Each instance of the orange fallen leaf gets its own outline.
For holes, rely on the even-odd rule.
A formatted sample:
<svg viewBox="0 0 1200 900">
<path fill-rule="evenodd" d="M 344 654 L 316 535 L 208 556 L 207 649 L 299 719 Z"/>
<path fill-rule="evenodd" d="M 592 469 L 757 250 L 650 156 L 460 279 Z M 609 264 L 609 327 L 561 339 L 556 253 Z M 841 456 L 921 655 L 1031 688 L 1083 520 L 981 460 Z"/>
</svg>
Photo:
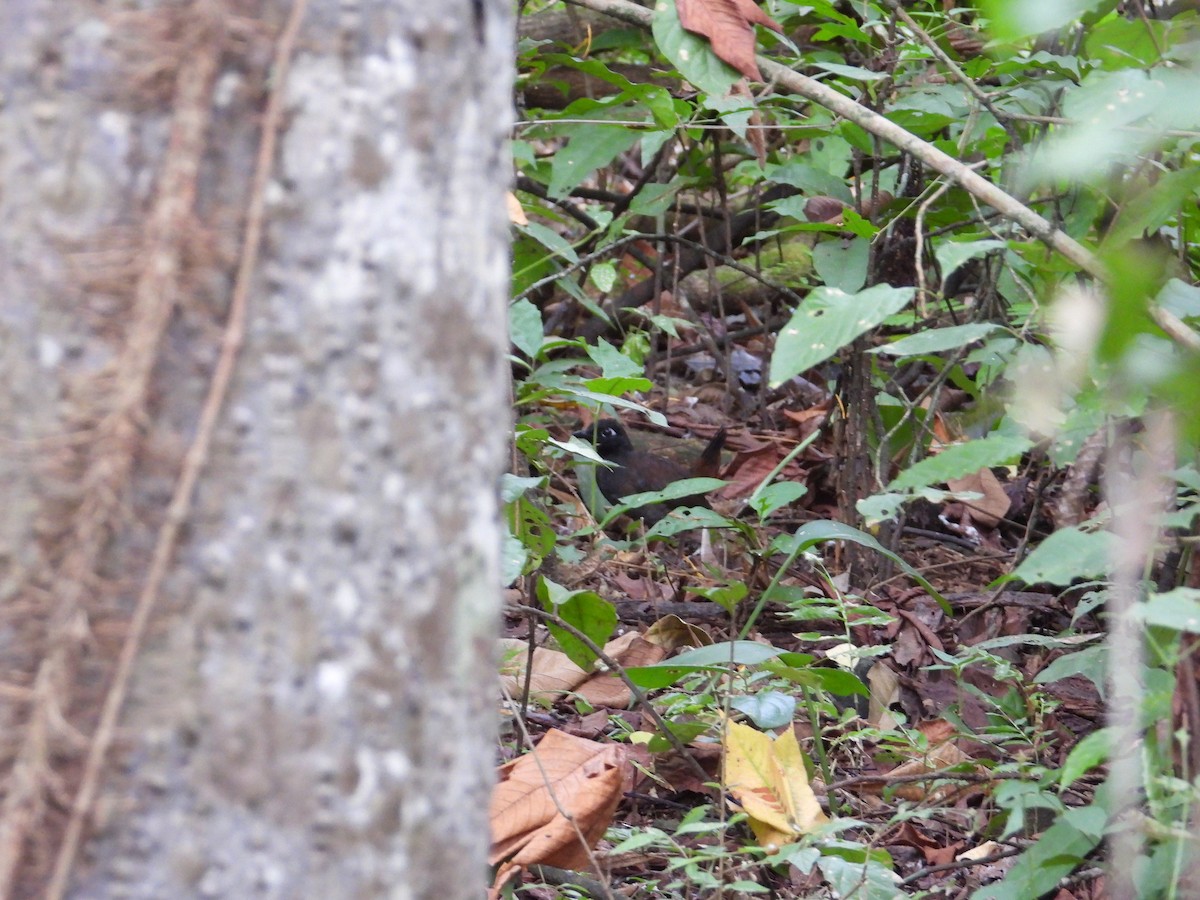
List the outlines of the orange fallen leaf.
<svg viewBox="0 0 1200 900">
<path fill-rule="evenodd" d="M 610 823 L 621 797 L 627 764 L 622 746 L 574 737 L 558 730 L 549 730 L 533 751 L 501 767 L 491 800 L 490 817 L 493 839 L 489 864 L 505 863 L 497 873 L 496 887 L 503 883 L 517 867 L 542 864 L 577 870 L 587 868 L 589 848 L 594 847 Z"/>
</svg>

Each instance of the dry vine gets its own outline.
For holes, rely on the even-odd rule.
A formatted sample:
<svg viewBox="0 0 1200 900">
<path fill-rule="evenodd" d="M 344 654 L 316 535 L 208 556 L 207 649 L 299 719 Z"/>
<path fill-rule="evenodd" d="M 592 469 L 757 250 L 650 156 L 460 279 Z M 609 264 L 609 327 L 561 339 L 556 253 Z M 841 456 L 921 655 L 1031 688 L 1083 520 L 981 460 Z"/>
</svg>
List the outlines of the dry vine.
<svg viewBox="0 0 1200 900">
<path fill-rule="evenodd" d="M 44 633 L 46 648 L 34 675 L 29 714 L 0 806 L 0 897 L 10 897 L 24 847 L 44 817 L 46 789 L 58 785 L 51 758 L 68 735 L 79 738 L 65 721 L 75 687 L 77 661 L 89 637 L 88 600 L 97 581 L 102 555 L 122 519 L 134 457 L 146 418 L 151 377 L 176 301 L 181 270 L 182 240 L 193 213 L 197 172 L 203 158 L 210 113 L 210 98 L 221 52 L 213 16 L 202 12 L 193 18 L 188 50 L 177 76 L 169 147 L 143 237 L 141 258 L 124 345 L 114 363 L 95 378 L 90 408 L 78 410 L 91 427 L 89 442 L 77 446 L 69 465 L 80 472 L 78 501 L 59 541 L 63 552 L 58 562 L 48 561 L 39 584 L 26 587 L 29 594 L 47 593 L 51 600 Z"/>
<path fill-rule="evenodd" d="M 180 530 L 190 510 L 195 487 L 207 461 L 212 438 L 231 383 L 244 336 L 250 285 L 261 245 L 266 190 L 272 171 L 283 108 L 283 93 L 292 54 L 308 0 L 296 0 L 277 44 L 271 75 L 274 84 L 268 96 L 253 181 L 249 197 L 243 243 L 221 350 L 208 390 L 195 437 L 184 460 L 163 525 L 159 531 L 150 568 L 138 601 L 86 760 L 84 772 L 46 896 L 50 900 L 61 898 L 65 893 L 82 832 L 94 802 L 105 760 L 127 692 L 133 666 L 176 546 Z"/>
</svg>

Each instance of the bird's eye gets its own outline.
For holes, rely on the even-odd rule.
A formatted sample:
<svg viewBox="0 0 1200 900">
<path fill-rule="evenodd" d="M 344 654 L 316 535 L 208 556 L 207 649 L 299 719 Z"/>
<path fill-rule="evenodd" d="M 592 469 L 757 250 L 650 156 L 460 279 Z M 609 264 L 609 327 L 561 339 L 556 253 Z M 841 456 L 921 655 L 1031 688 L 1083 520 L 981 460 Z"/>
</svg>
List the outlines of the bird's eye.
<svg viewBox="0 0 1200 900">
<path fill-rule="evenodd" d="M 611 438 L 616 436 L 615 428 L 607 427 L 601 431 L 601 438 Z"/>
</svg>

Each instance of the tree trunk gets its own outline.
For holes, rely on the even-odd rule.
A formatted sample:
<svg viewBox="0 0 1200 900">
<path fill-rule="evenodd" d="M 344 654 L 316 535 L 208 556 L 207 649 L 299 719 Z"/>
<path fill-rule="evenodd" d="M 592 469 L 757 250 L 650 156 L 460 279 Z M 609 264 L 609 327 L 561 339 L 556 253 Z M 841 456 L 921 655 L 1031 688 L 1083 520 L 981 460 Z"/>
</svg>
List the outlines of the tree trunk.
<svg viewBox="0 0 1200 900">
<path fill-rule="evenodd" d="M 119 12 L 87 0 L 6 0 L 0 12 L 0 477 L 5 501 L 0 516 L 0 897 L 481 897 L 486 882 L 487 800 L 493 761 L 493 647 L 499 597 L 498 483 L 508 438 L 506 136 L 510 120 L 512 25 L 508 0 L 272 0 L 201 0 Z"/>
</svg>

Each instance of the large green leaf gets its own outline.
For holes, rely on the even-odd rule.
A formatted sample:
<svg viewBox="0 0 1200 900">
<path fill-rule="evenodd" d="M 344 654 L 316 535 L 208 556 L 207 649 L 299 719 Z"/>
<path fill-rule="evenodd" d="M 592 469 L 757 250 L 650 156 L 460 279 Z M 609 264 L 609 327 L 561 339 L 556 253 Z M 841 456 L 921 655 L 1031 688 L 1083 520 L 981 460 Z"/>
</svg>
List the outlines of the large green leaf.
<svg viewBox="0 0 1200 900">
<path fill-rule="evenodd" d="M 640 137 L 640 131 L 615 124 L 599 122 L 593 124 L 576 125 L 569 132 L 568 144 L 554 154 L 551 169 L 551 178 L 547 190 L 551 197 L 562 197 L 601 167 L 610 163 L 616 156 L 632 147 Z"/>
<path fill-rule="evenodd" d="M 692 672 L 715 669 L 732 665 L 755 665 L 780 655 L 784 651 L 754 641 L 741 640 L 730 642 L 723 642 L 686 651 L 664 662 L 650 666 L 628 668 L 627 673 L 634 683 L 650 689 L 656 689 L 672 684 Z"/>
<path fill-rule="evenodd" d="M 538 595 L 544 606 L 578 631 L 587 636 L 593 644 L 601 647 L 610 639 L 617 622 L 617 613 L 612 604 L 590 591 L 573 592 L 542 576 L 537 585 Z M 595 653 L 571 631 L 553 623 L 548 623 L 548 628 L 565 654 L 582 669 L 589 670 L 596 659 Z"/>
<path fill-rule="evenodd" d="M 946 350 L 960 349 L 991 334 L 1002 327 L 994 323 L 976 323 L 964 325 L 922 330 L 889 344 L 874 348 L 870 352 L 878 354 L 898 357 L 922 355 L 942 352 Z"/>
<path fill-rule="evenodd" d="M 813 248 L 812 255 L 813 266 L 818 276 L 827 287 L 834 288 L 850 293 L 860 290 L 867 281 L 870 241 L 861 237 L 823 241 Z"/>
<path fill-rule="evenodd" d="M 832 357 L 851 342 L 905 307 L 914 295 L 914 288 L 878 285 L 850 295 L 835 288 L 823 287 L 813 290 L 780 333 L 772 360 L 770 383 L 774 387 Z"/>
<path fill-rule="evenodd" d="M 947 601 L 921 574 L 895 553 L 884 547 L 872 536 L 845 524 L 829 520 L 818 520 L 802 525 L 792 536 L 782 535 L 773 543 L 773 549 L 790 553 L 800 552 L 812 546 L 832 540 L 848 541 L 878 552 L 892 561 L 923 587 L 931 596 L 935 598 L 949 615 L 952 611 Z"/>
<path fill-rule="evenodd" d="M 990 239 L 984 240 L 961 242 L 947 241 L 937 244 L 935 251 L 935 257 L 939 266 L 943 280 L 948 279 L 953 272 L 969 261 L 1006 248 L 1007 244 L 1003 241 Z"/>
<path fill-rule="evenodd" d="M 1084 532 L 1075 527 L 1059 529 L 1040 544 L 1012 574 L 1011 578 L 1021 580 L 1029 584 L 1045 583 L 1065 586 L 1078 579 L 1096 578 L 1107 574 L 1111 564 L 1114 536 L 1108 532 Z"/>
<path fill-rule="evenodd" d="M 993 435 L 988 437 L 951 446 L 935 456 L 917 462 L 899 475 L 888 486 L 889 492 L 918 487 L 923 487 L 961 477 L 978 471 L 983 468 L 1006 464 L 1017 458 L 1032 446 L 1032 441 L 1021 435 Z"/>
<path fill-rule="evenodd" d="M 1090 805 L 1070 809 L 1045 831 L 1037 842 L 1020 856 L 1001 882 L 987 886 L 973 894 L 974 900 L 1025 900 L 1043 895 L 1055 889 L 1061 879 L 1073 871 L 1100 841 L 1107 823 L 1107 814 L 1100 806 Z"/>
<path fill-rule="evenodd" d="M 1146 624 L 1183 632 L 1200 633 L 1200 589 L 1181 587 L 1159 594 L 1153 595 L 1144 603 L 1134 608 L 1134 614 Z"/>
<path fill-rule="evenodd" d="M 509 306 L 509 318 L 510 338 L 514 346 L 532 359 L 537 355 L 544 338 L 544 327 L 540 310 L 526 298 L 521 298 Z"/>
<path fill-rule="evenodd" d="M 1070 23 L 1096 8 L 1103 6 L 1115 7 L 1115 0 L 981 0 L 981 5 L 990 20 L 990 31 L 1001 40 L 1013 40 L 1054 30 Z"/>
</svg>

